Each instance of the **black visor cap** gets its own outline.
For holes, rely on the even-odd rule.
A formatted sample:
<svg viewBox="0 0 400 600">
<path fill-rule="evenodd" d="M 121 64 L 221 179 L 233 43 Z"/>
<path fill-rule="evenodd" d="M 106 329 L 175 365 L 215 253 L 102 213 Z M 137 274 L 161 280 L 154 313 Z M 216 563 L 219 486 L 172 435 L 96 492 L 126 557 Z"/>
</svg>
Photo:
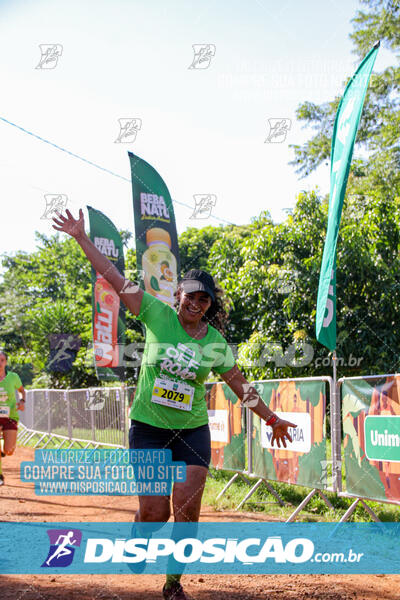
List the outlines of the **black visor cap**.
<svg viewBox="0 0 400 600">
<path fill-rule="evenodd" d="M 198 291 L 202 291 L 206 293 L 211 297 L 212 301 L 215 301 L 215 285 L 212 276 L 205 272 L 200 270 L 195 270 L 193 269 L 185 274 L 183 279 L 181 282 L 181 286 L 185 293 L 190 293 Z"/>
</svg>

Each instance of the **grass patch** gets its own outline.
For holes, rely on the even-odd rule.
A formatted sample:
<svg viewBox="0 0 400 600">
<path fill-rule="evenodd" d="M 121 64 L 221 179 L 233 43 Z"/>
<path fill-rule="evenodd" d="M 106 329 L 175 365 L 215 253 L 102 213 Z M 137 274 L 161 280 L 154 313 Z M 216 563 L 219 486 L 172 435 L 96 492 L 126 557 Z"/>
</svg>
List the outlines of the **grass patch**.
<svg viewBox="0 0 400 600">
<path fill-rule="evenodd" d="M 242 511 L 269 514 L 274 519 L 286 521 L 295 509 L 312 489 L 283 483 L 268 481 L 286 504 L 283 507 L 276 503 L 274 496 L 269 492 L 265 485 L 260 486 L 243 506 Z M 242 478 L 238 477 L 219 500 L 215 499 L 220 492 L 233 475 L 232 472 L 210 469 L 211 476 L 207 478 L 203 500 L 203 504 L 213 507 L 215 511 L 234 510 L 257 480 L 252 480 L 249 486 Z M 327 522 L 339 520 L 355 499 L 341 497 L 331 492 L 324 492 L 333 506 L 333 511 L 328 507 L 319 495 L 313 496 L 307 505 L 297 516 L 296 521 L 301 522 L 311 522 L 322 521 Z M 400 507 L 384 503 L 368 501 L 368 505 L 372 508 L 381 521 L 392 522 L 400 522 Z M 351 517 L 351 521 L 362 522 L 371 522 L 372 518 L 359 502 Z"/>
</svg>

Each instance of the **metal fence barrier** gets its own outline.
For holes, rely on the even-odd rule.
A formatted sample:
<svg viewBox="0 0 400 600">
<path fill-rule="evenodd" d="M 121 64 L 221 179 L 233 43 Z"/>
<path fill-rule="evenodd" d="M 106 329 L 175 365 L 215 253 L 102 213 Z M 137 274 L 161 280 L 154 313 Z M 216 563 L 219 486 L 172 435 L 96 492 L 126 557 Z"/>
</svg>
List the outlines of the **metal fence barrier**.
<svg viewBox="0 0 400 600">
<path fill-rule="evenodd" d="M 34 447 L 44 448 L 51 443 L 53 447 L 60 447 L 69 442 L 69 448 L 76 442 L 80 445 L 105 446 L 127 448 L 128 431 L 127 401 L 132 388 L 104 388 L 97 388 L 62 390 L 49 389 L 27 390 L 26 409 L 20 413 L 20 422 L 21 426 L 18 437 L 18 442 L 23 444 L 35 438 Z"/>
<path fill-rule="evenodd" d="M 69 448 L 75 445 L 85 448 L 92 446 L 128 447 L 128 432 L 129 428 L 128 409 L 134 399 L 135 387 L 122 387 L 116 388 L 95 388 L 72 390 L 53 390 L 49 389 L 27 390 L 26 410 L 20 413 L 19 444 L 25 444 L 33 439 L 35 447 Z M 330 399 L 331 443 L 331 454 L 323 462 L 331 467 L 332 483 L 321 486 L 316 481 L 302 484 L 312 488 L 310 492 L 287 520 L 292 521 L 314 495 L 318 493 L 331 509 L 332 505 L 321 490 L 334 492 L 340 496 L 353 497 L 355 501 L 340 521 L 348 519 L 359 501 L 374 519 L 379 520 L 365 500 L 400 504 L 400 466 L 400 447 L 395 457 L 391 459 L 396 467 L 381 469 L 379 455 L 370 462 L 382 479 L 381 485 L 376 476 L 375 481 L 387 492 L 381 493 L 373 492 L 368 486 L 361 490 L 354 488 L 354 482 L 347 481 L 350 467 L 356 472 L 357 466 L 350 455 L 345 455 L 346 469 L 346 492 L 342 491 L 342 461 L 341 457 L 342 427 L 344 418 L 353 419 L 354 443 L 364 450 L 365 438 L 360 437 L 364 424 L 363 417 L 354 416 L 356 411 L 350 401 L 347 414 L 341 414 L 341 393 L 345 385 L 353 385 L 357 411 L 368 417 L 386 415 L 390 423 L 400 418 L 400 375 L 389 374 L 339 379 L 336 386 L 330 377 L 302 378 L 271 380 L 254 383 L 263 384 L 276 384 L 293 382 L 300 386 L 312 381 L 326 382 L 326 398 Z M 239 476 L 253 486 L 240 503 L 237 510 L 246 502 L 260 485 L 265 485 L 279 503 L 283 504 L 282 500 L 269 482 L 268 468 L 264 474 L 256 469 L 254 463 L 254 451 L 260 444 L 260 440 L 253 439 L 253 412 L 246 407 L 245 429 L 241 431 L 241 445 L 247 445 L 246 461 L 242 469 L 225 463 L 220 468 L 232 472 L 233 476 L 218 496 L 219 499 Z M 235 426 L 224 444 L 221 432 L 225 420 L 231 428 L 229 419 L 221 415 L 214 441 L 220 453 L 222 446 L 230 447 L 229 461 L 239 449 L 235 445 Z M 225 410 L 232 410 L 225 392 L 213 408 L 214 417 Z M 362 474 L 371 469 L 361 454 Z M 367 393 L 359 386 L 375 383 Z M 277 472 L 273 480 L 286 482 Z M 396 483 L 396 493 L 392 490 Z M 395 404 L 390 408 L 389 401 Z M 400 428 L 398 435 L 400 441 Z"/>
<path fill-rule="evenodd" d="M 346 491 L 339 490 L 339 496 L 355 499 L 340 521 L 346 521 L 354 511 L 359 502 L 375 521 L 380 521 L 366 501 L 376 501 L 400 506 L 400 404 L 399 397 L 400 375 L 396 374 L 375 375 L 344 378 L 338 379 L 338 387 L 341 393 L 342 408 L 341 423 L 343 430 Z M 380 444 L 376 440 L 371 444 L 371 425 L 366 425 L 373 422 L 378 430 L 382 430 Z"/>
<path fill-rule="evenodd" d="M 326 439 L 325 427 L 326 413 L 326 398 L 330 399 L 332 406 L 332 378 L 327 376 L 306 378 L 276 379 L 253 382 L 253 385 L 258 386 L 258 392 L 267 403 L 274 412 L 279 409 L 292 415 L 291 420 L 296 421 L 295 415 L 302 415 L 306 414 L 310 416 L 311 427 L 325 445 Z M 329 487 L 325 469 L 328 464 L 332 465 L 332 458 L 327 457 L 326 450 L 322 457 L 323 465 L 320 464 L 320 457 L 314 457 L 309 465 L 315 471 L 303 482 L 288 479 L 288 469 L 275 471 L 271 464 L 269 469 L 255 465 L 255 456 L 261 456 L 263 451 L 261 439 L 255 439 L 253 423 L 261 420 L 247 407 L 247 440 L 248 456 L 246 476 L 257 480 L 236 508 L 237 511 L 247 502 L 255 491 L 262 485 L 266 487 L 270 493 L 281 506 L 285 504 L 268 479 L 312 488 L 312 490 L 287 519 L 287 523 L 293 521 L 301 510 L 305 507 L 314 495 L 318 494 L 332 511 L 333 507 L 323 491 L 335 491 L 335 479 L 332 480 L 333 485 Z M 317 390 L 318 396 L 324 388 L 325 393 L 321 398 L 319 421 L 313 424 L 312 411 L 312 404 L 305 397 L 301 399 L 301 385 L 309 386 L 313 383 L 325 387 Z M 274 449 L 270 448 L 269 455 L 275 455 L 277 462 L 287 465 L 292 461 L 298 464 L 298 456 L 304 457 L 310 452 L 299 448 L 293 451 L 284 449 Z M 270 395 L 275 386 L 280 400 L 274 399 Z M 311 431 L 303 433 L 310 436 L 310 451 L 313 447 L 311 443 L 313 437 Z M 291 394 L 289 390 L 293 383 L 297 394 Z M 333 426 L 331 434 L 333 440 L 335 427 Z"/>
</svg>

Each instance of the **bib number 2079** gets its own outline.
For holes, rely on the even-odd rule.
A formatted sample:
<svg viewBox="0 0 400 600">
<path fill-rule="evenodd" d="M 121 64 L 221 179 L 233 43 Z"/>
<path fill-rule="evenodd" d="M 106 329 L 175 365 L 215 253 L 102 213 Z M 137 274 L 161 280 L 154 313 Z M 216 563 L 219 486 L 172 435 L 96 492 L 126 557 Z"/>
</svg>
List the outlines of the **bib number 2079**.
<svg viewBox="0 0 400 600">
<path fill-rule="evenodd" d="M 192 402 L 194 393 L 194 388 L 186 384 L 162 378 L 156 378 L 152 392 L 152 396 L 151 401 L 155 403 L 181 410 L 190 411 L 192 406 Z"/>
</svg>

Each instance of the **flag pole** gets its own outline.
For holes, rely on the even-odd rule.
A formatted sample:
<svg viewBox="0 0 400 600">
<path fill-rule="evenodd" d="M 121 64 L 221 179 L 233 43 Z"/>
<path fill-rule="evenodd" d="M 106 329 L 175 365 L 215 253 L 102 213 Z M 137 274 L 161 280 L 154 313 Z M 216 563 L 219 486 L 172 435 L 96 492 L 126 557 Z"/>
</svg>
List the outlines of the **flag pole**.
<svg viewBox="0 0 400 600">
<path fill-rule="evenodd" d="M 337 357 L 336 350 L 334 350 L 332 355 L 333 367 L 333 377 L 330 402 L 331 410 L 331 440 L 332 446 L 331 450 L 332 458 L 332 475 L 333 491 L 337 492 L 341 490 L 341 433 L 340 408 L 337 384 Z"/>
</svg>

